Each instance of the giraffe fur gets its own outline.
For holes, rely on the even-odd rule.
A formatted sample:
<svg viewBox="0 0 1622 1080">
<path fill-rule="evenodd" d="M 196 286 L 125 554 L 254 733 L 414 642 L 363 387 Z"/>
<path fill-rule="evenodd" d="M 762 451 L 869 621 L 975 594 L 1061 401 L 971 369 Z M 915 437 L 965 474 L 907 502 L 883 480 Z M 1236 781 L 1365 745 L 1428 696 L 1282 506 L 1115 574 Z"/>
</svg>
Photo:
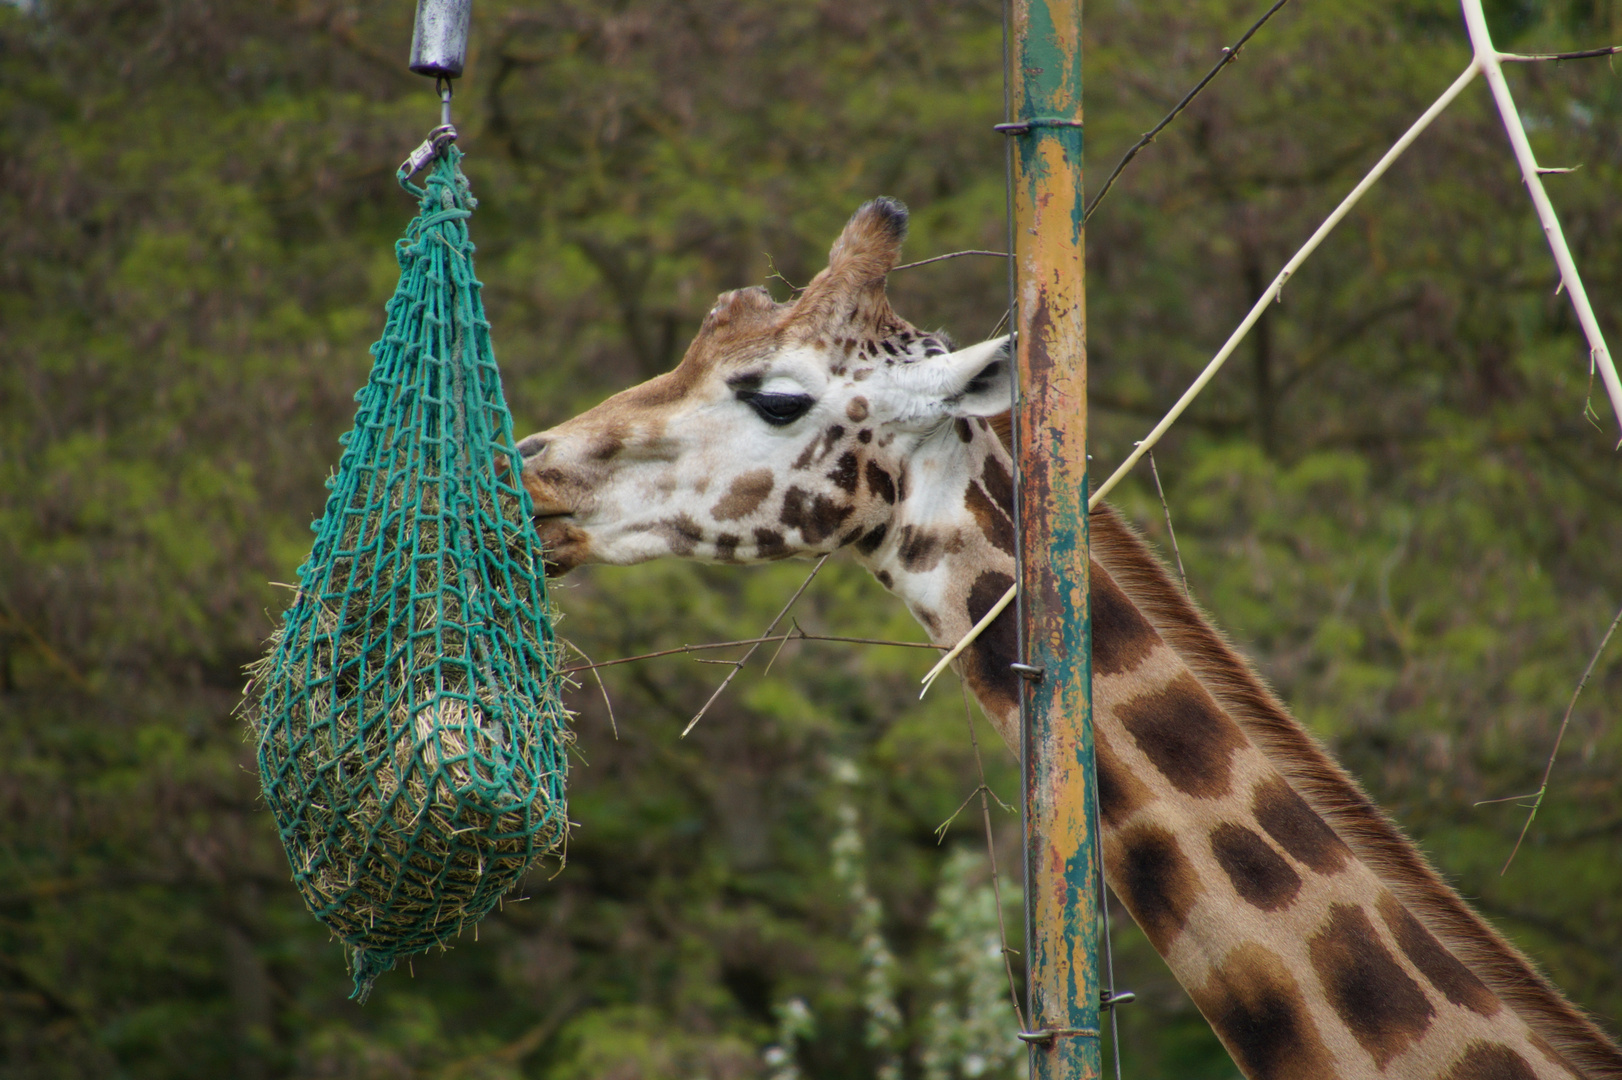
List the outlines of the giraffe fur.
<svg viewBox="0 0 1622 1080">
<path fill-rule="evenodd" d="M 1104 875 L 1247 1076 L 1260 1080 L 1419 1078 L 1451 1080 L 1583 1077 L 1622 1080 L 1622 1050 L 1464 902 L 1282 704 L 1177 586 L 1151 551 L 1110 508 L 1091 514 L 1094 702 Z M 860 207 L 831 249 L 829 264 L 796 300 L 779 304 L 760 288 L 722 294 L 676 368 L 518 444 L 552 574 L 591 562 L 627 564 L 668 556 L 735 564 L 846 553 L 903 602 L 936 644 L 955 644 L 1016 580 L 1012 464 L 1007 443 L 1010 363 L 1006 338 L 961 348 L 896 316 L 885 295 L 885 274 L 898 263 L 907 212 L 896 200 L 879 199 Z M 1019 747 L 1016 617 L 1007 610 L 955 661 L 959 673 L 1007 745 Z"/>
</svg>

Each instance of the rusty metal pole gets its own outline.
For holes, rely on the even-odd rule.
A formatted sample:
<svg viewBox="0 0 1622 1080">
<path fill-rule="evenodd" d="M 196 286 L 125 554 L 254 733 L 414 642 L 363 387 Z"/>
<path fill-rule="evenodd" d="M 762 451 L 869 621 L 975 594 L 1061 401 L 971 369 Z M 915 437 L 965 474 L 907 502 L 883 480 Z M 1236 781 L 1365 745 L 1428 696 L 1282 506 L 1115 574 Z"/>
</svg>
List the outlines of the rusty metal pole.
<svg viewBox="0 0 1622 1080">
<path fill-rule="evenodd" d="M 1009 101 L 1015 113 L 1004 129 L 1013 140 L 1013 186 L 1019 390 L 1016 455 L 1021 552 L 1020 619 L 1025 682 L 1023 729 L 1028 1017 L 1032 1080 L 1089 1080 L 1101 1076 L 1100 991 L 1098 952 L 1098 861 L 1092 721 L 1086 403 L 1080 0 L 1012 0 Z"/>
</svg>

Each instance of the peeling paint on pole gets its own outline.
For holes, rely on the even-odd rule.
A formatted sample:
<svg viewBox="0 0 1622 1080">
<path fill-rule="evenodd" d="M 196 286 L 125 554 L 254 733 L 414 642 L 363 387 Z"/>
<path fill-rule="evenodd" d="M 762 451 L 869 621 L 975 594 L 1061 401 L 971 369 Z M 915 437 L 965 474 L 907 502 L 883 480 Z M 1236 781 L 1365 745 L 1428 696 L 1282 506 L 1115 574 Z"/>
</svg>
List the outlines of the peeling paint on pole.
<svg viewBox="0 0 1622 1080">
<path fill-rule="evenodd" d="M 1079 0 L 1014 0 L 1012 72 L 1014 192 L 1019 394 L 1016 453 L 1021 546 L 1020 617 L 1024 662 L 1042 673 L 1026 683 L 1024 706 L 1028 1016 L 1032 1077 L 1047 1080 L 1096 1078 L 1100 1072 L 1096 818 L 1094 813 L 1086 463 L 1086 395 L 1081 78 L 1081 9 Z"/>
</svg>

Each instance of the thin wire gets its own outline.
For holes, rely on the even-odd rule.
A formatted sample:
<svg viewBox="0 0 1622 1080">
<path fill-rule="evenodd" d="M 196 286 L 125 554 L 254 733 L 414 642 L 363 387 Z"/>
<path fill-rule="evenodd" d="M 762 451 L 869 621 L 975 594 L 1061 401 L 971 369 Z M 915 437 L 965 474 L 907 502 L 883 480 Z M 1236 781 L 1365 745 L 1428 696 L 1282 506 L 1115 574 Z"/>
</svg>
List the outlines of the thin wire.
<svg viewBox="0 0 1622 1080">
<path fill-rule="evenodd" d="M 1108 983 L 1108 994 L 1113 1001 L 1116 991 L 1108 898 L 1101 858 L 1098 862 L 1098 901 L 1103 923 L 1103 948 L 1105 959 L 1105 973 Z M 1121 1080 L 1122 1074 L 1118 1016 L 1119 1004 L 1112 1004 L 1110 1009 L 1111 1041 L 1115 1068 L 1116 1080 Z M 1098 785 L 1093 783 L 1093 794 L 1095 822 L 1101 819 L 1101 807 L 1099 801 Z"/>
<path fill-rule="evenodd" d="M 1207 366 L 1152 431 L 1142 440 L 1115 471 L 1089 495 L 1088 508 L 1093 509 L 1159 440 L 1221 368 L 1266 309 L 1280 295 L 1284 284 L 1401 154 L 1480 72 L 1479 64 L 1474 60 L 1361 180 L 1284 267 Z M 925 691 L 946 667 L 1014 600 L 1018 589 L 1017 582 L 921 680 Z"/>
<path fill-rule="evenodd" d="M 1276 0 L 1272 7 L 1238 39 L 1233 46 L 1224 48 L 1222 58 L 1183 98 L 1156 126 L 1146 133 L 1126 152 L 1083 215 L 1083 226 L 1092 215 L 1130 161 L 1179 115 L 1186 107 L 1216 76 L 1221 70 L 1236 59 L 1240 51 L 1249 40 L 1289 0 Z"/>
</svg>

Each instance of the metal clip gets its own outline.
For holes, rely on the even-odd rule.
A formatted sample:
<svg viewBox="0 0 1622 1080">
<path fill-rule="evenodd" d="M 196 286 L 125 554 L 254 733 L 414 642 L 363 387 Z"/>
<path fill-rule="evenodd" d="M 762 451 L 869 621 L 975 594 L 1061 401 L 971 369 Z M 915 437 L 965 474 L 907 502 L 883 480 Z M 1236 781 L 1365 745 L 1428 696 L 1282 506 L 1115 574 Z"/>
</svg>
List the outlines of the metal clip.
<svg viewBox="0 0 1622 1080">
<path fill-rule="evenodd" d="M 1060 1037 L 1075 1037 L 1098 1038 L 1102 1036 L 1097 1028 L 1050 1028 L 1026 1032 L 1017 1032 L 1015 1036 L 1023 1042 L 1035 1044 L 1043 1044 L 1050 1043 Z"/>
<path fill-rule="evenodd" d="M 423 143 L 414 149 L 399 169 L 408 179 L 417 173 L 442 151 L 445 146 L 456 140 L 458 133 L 453 125 L 444 124 L 433 129 Z"/>
<path fill-rule="evenodd" d="M 1113 992 L 1106 990 L 1101 993 L 1100 1010 L 1108 1010 L 1118 1005 L 1123 1005 L 1135 1001 L 1135 993 L 1130 991 L 1121 991 Z"/>
<path fill-rule="evenodd" d="M 1010 663 L 1010 668 L 1023 678 L 1032 682 L 1041 682 L 1045 674 L 1045 668 L 1019 663 Z"/>
</svg>

